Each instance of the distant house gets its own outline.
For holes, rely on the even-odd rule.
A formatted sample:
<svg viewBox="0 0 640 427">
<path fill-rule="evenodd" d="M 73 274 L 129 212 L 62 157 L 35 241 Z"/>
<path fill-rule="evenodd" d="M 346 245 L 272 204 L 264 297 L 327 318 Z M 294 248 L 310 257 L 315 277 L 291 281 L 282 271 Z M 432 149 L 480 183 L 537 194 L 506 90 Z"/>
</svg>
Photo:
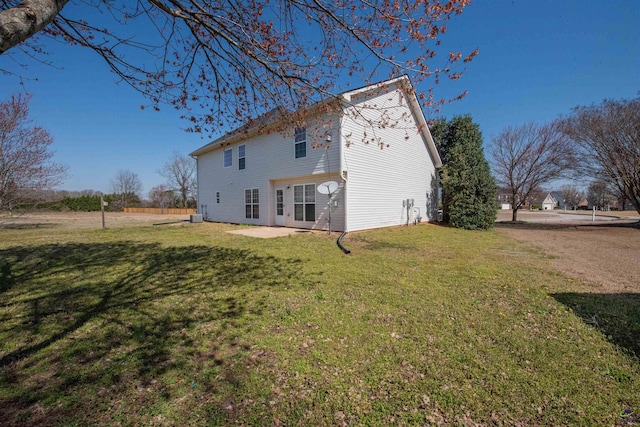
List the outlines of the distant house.
<svg viewBox="0 0 640 427">
<path fill-rule="evenodd" d="M 337 107 L 327 109 L 325 103 L 315 104 L 296 115 L 304 119 L 294 125 L 287 123 L 287 115 L 276 111 L 260 121 L 232 132 L 194 151 L 190 155 L 197 159 L 198 208 L 206 220 L 257 225 L 352 231 L 436 220 L 438 189 L 437 169 L 442 163 L 409 79 L 402 77 L 346 92 L 331 100 Z"/>
<path fill-rule="evenodd" d="M 510 192 L 504 189 L 499 188 L 497 194 L 497 203 L 501 210 L 511 210 L 512 208 L 512 196 Z"/>
<path fill-rule="evenodd" d="M 534 191 L 524 200 L 521 206 L 522 209 L 531 209 L 554 210 L 558 205 L 557 197 L 552 193 L 545 193 L 538 191 Z M 502 189 L 498 189 L 497 199 L 500 209 L 505 210 L 510 210 L 513 208 L 512 197 L 513 197 L 510 191 L 504 188 Z"/>
<path fill-rule="evenodd" d="M 544 211 L 550 210 L 554 210 L 558 205 L 558 202 L 554 196 L 550 193 L 548 193 L 542 201 L 541 204 L 541 209 Z"/>
<path fill-rule="evenodd" d="M 587 198 L 585 197 L 584 197 L 579 201 L 578 205 L 578 209 L 584 210 L 588 210 L 589 208 L 589 203 Z"/>
</svg>

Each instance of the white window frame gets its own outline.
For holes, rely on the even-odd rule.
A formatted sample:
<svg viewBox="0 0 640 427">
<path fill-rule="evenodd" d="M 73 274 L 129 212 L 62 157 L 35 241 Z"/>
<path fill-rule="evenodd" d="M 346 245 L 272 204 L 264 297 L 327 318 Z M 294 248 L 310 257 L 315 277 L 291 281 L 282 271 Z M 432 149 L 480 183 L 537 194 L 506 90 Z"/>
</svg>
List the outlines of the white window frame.
<svg viewBox="0 0 640 427">
<path fill-rule="evenodd" d="M 293 190 L 294 219 L 295 221 L 314 222 L 316 221 L 316 183 L 306 183 L 306 184 L 293 185 L 294 192 Z M 296 200 L 296 187 L 302 187 L 302 200 Z M 313 217 L 309 219 L 308 215 L 307 207 L 313 205 Z M 299 218 L 297 210 L 297 206 L 302 206 L 302 219 L 297 219 Z M 313 186 L 313 196 L 308 198 L 309 194 L 307 191 L 307 187 Z"/>
<path fill-rule="evenodd" d="M 297 158 L 305 158 L 307 155 L 307 139 L 306 130 L 305 126 L 300 128 L 296 128 L 294 132 L 294 156 L 297 160 Z M 304 153 L 298 156 L 298 147 L 300 146 L 304 147 Z"/>
<path fill-rule="evenodd" d="M 223 150 L 223 165 L 225 168 L 232 167 L 233 150 L 232 148 L 228 148 Z M 229 161 L 227 165 L 227 162 L 227 153 L 229 153 L 229 157 L 228 159 Z"/>
<path fill-rule="evenodd" d="M 245 219 L 259 219 L 259 188 L 249 188 L 244 190 L 245 200 Z"/>
<path fill-rule="evenodd" d="M 243 171 L 246 167 L 246 144 L 242 144 L 238 146 L 238 169 Z"/>
</svg>

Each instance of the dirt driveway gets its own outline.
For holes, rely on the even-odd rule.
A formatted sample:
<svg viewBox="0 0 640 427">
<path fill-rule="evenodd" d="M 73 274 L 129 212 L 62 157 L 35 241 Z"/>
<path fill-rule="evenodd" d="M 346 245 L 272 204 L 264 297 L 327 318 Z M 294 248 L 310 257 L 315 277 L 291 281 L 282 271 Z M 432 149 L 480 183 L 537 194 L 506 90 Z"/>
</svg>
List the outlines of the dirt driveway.
<svg viewBox="0 0 640 427">
<path fill-rule="evenodd" d="M 571 277 L 582 280 L 592 286 L 592 293 L 640 293 L 640 224 L 631 221 L 609 220 L 593 222 L 586 221 L 570 222 L 516 223 L 498 222 L 495 227 L 498 232 L 540 249 L 551 258 L 550 262 L 553 267 Z"/>
</svg>

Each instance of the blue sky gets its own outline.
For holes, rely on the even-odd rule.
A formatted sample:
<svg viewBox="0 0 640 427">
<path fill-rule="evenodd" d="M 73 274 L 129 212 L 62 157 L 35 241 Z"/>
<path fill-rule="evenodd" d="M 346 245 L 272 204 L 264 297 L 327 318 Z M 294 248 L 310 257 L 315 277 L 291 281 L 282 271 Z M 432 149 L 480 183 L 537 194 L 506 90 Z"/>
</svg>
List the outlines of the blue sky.
<svg viewBox="0 0 640 427">
<path fill-rule="evenodd" d="M 478 47 L 480 53 L 467 67 L 467 71 L 460 81 L 442 83 L 434 88 L 436 98 L 453 96 L 466 89 L 469 93 L 466 98 L 443 107 L 441 115 L 448 117 L 469 113 L 482 130 L 486 148 L 504 127 L 531 121 L 542 123 L 568 113 L 575 106 L 596 103 L 606 98 L 628 98 L 638 96 L 640 85 L 640 0 L 476 0 L 450 23 L 442 41 L 441 55 L 446 56 L 449 50 L 468 52 Z M 38 81 L 26 80 L 22 86 L 17 79 L 0 74 L 0 99 L 6 99 L 13 93 L 25 90 L 33 95 L 31 102 L 31 117 L 53 135 L 56 160 L 69 166 L 69 176 L 60 189 L 75 190 L 90 189 L 109 192 L 109 182 L 119 169 L 130 169 L 138 174 L 143 184 L 143 195 L 163 181 L 157 172 L 175 150 L 186 154 L 209 141 L 180 130 L 187 125 L 179 118 L 180 113 L 167 106 L 159 113 L 149 109 L 141 110 L 140 105 L 149 103 L 129 86 L 116 83 L 117 79 L 92 51 L 49 41 L 47 47 L 53 67 L 30 62 L 28 71 L 21 73 L 26 77 L 36 77 Z M 13 58 L 3 54 L 0 58 L 0 68 L 16 70 Z M 428 89 L 428 80 L 417 89 Z M 350 87 L 362 86 L 356 80 Z"/>
</svg>

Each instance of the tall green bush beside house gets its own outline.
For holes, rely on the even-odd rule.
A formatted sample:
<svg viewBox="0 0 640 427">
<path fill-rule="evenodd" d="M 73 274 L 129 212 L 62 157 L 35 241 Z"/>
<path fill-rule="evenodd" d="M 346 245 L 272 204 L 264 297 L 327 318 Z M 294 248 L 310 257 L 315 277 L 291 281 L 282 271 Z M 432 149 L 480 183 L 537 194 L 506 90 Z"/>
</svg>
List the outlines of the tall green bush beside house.
<svg viewBox="0 0 640 427">
<path fill-rule="evenodd" d="M 492 228 L 496 218 L 496 185 L 488 163 L 484 155 L 482 135 L 477 124 L 473 123 L 471 116 L 456 116 L 448 122 L 445 118 L 438 119 L 430 128 L 433 137 L 442 159 L 443 165 L 440 171 L 442 191 L 442 201 L 445 221 L 457 228 L 471 229 L 478 230 Z"/>
</svg>

